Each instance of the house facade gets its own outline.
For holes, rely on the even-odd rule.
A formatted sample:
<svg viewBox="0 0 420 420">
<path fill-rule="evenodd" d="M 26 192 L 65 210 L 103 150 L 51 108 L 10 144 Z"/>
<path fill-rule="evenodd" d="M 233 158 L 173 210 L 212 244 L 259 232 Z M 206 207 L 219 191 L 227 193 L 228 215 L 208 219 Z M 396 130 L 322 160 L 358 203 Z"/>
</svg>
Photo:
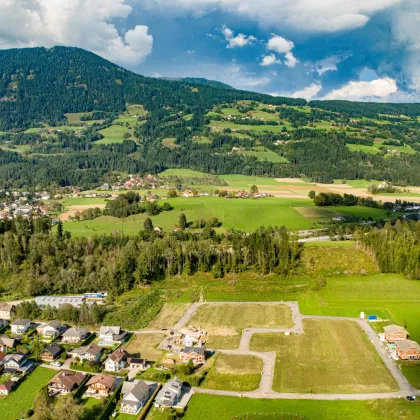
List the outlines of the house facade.
<svg viewBox="0 0 420 420">
<path fill-rule="evenodd" d="M 66 370 L 62 370 L 56 375 L 51 379 L 47 386 L 49 395 L 51 396 L 64 395 L 69 393 L 73 391 L 78 388 L 85 378 L 85 374 L 81 372 L 77 372 Z"/>
<path fill-rule="evenodd" d="M 396 342 L 400 340 L 406 340 L 408 336 L 408 333 L 406 329 L 401 326 L 397 325 L 391 325 L 384 327 L 384 336 L 386 340 L 390 343 L 392 343 Z"/>
<path fill-rule="evenodd" d="M 180 354 L 180 358 L 182 362 L 186 363 L 190 360 L 192 360 L 194 364 L 200 364 L 205 362 L 205 349 L 201 347 L 186 347 L 181 350 Z"/>
<path fill-rule="evenodd" d="M 53 343 L 44 349 L 41 354 L 40 358 L 44 361 L 53 361 L 57 359 L 60 355 L 62 351 L 62 350 L 57 344 Z"/>
<path fill-rule="evenodd" d="M 15 312 L 15 305 L 7 303 L 8 302 L 0 302 L 0 319 L 5 320 L 10 320 L 13 316 Z"/>
<path fill-rule="evenodd" d="M 90 344 L 90 345 L 77 348 L 71 350 L 67 353 L 72 357 L 77 357 L 82 361 L 99 361 L 100 358 L 102 354 L 102 348 L 95 344 Z"/>
<path fill-rule="evenodd" d="M 102 341 L 109 342 L 117 342 L 121 343 L 124 342 L 127 336 L 127 332 L 122 330 L 119 326 L 102 326 L 99 333 L 99 337 Z"/>
<path fill-rule="evenodd" d="M 107 358 L 104 364 L 105 367 L 105 371 L 115 372 L 119 372 L 127 366 L 127 358 L 128 354 L 125 350 L 121 349 L 117 349 Z"/>
<path fill-rule="evenodd" d="M 29 360 L 25 354 L 19 352 L 15 353 L 6 355 L 3 361 L 4 372 L 9 373 L 14 373 L 23 374 L 31 372 L 34 369 L 35 365 L 33 361 Z"/>
<path fill-rule="evenodd" d="M 58 337 L 64 329 L 65 327 L 58 321 L 51 321 L 38 327 L 36 330 L 38 334 L 46 338 L 52 339 Z"/>
<path fill-rule="evenodd" d="M 90 397 L 94 397 L 98 398 L 107 397 L 113 392 L 116 382 L 116 378 L 109 375 L 99 374 L 91 377 L 87 384 L 87 390 L 84 396 Z"/>
<path fill-rule="evenodd" d="M 123 398 L 121 402 L 120 411 L 121 412 L 129 414 L 137 414 L 144 405 L 148 400 L 150 396 L 150 388 L 142 379 L 137 381 L 129 382 L 128 381 L 124 382 L 122 389 Z"/>
<path fill-rule="evenodd" d="M 79 343 L 83 341 L 89 336 L 89 332 L 87 329 L 83 328 L 71 328 L 66 331 L 62 335 L 61 339 L 63 343 L 71 344 L 75 344 Z"/>
<path fill-rule="evenodd" d="M 18 319 L 11 323 L 11 330 L 12 334 L 21 334 L 26 332 L 29 330 L 31 323 L 31 321 L 26 319 Z"/>
<path fill-rule="evenodd" d="M 131 369 L 139 369 L 143 370 L 147 368 L 147 361 L 146 359 L 136 358 L 128 357 L 130 358 L 127 358 L 128 367 Z"/>
<path fill-rule="evenodd" d="M 412 340 L 401 340 L 396 342 L 396 352 L 398 357 L 402 360 L 420 360 L 420 345 L 416 342 Z"/>
</svg>

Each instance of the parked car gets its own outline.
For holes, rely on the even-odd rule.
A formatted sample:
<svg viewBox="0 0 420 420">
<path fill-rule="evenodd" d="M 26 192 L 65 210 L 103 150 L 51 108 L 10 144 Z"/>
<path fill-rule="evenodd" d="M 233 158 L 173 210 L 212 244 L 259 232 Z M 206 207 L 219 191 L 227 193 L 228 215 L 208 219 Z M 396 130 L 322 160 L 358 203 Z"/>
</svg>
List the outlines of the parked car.
<svg viewBox="0 0 420 420">
<path fill-rule="evenodd" d="M 416 400 L 416 396 L 407 396 L 407 398 L 406 396 L 407 400 L 411 401 L 415 401 Z"/>
</svg>

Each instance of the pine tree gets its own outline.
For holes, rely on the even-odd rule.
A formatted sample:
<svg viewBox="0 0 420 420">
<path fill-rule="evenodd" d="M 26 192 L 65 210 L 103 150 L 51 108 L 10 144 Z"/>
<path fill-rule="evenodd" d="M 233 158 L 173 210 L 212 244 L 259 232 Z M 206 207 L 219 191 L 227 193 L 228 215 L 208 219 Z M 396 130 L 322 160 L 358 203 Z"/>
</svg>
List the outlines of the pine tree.
<svg viewBox="0 0 420 420">
<path fill-rule="evenodd" d="M 181 230 L 185 230 L 187 226 L 187 221 L 186 217 L 184 213 L 181 213 L 179 217 L 179 227 Z"/>
<path fill-rule="evenodd" d="M 143 226 L 145 231 L 153 231 L 153 224 L 151 219 L 150 218 L 146 218 L 146 219 Z"/>
</svg>

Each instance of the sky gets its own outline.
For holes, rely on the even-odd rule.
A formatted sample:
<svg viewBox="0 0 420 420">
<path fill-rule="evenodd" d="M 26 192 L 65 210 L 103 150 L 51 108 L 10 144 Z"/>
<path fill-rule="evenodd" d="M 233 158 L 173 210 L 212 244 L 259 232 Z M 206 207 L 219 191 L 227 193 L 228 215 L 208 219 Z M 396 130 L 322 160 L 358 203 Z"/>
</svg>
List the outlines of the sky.
<svg viewBox="0 0 420 420">
<path fill-rule="evenodd" d="M 0 0 L 0 49 L 42 46 L 68 45 L 84 48 L 137 73 L 155 77 L 201 77 L 226 83 L 236 88 L 277 95 L 313 99 L 337 99 L 390 102 L 420 102 L 420 0 Z"/>
</svg>

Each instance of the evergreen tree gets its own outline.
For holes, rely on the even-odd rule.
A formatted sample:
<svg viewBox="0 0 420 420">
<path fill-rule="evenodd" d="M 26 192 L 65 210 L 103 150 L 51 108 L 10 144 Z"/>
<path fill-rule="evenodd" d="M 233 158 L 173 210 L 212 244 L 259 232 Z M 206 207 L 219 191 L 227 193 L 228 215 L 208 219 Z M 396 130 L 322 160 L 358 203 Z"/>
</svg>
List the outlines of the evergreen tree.
<svg viewBox="0 0 420 420">
<path fill-rule="evenodd" d="M 184 213 L 181 213 L 179 217 L 179 227 L 181 230 L 185 230 L 187 226 L 187 221 L 186 217 Z"/>
<path fill-rule="evenodd" d="M 147 232 L 153 231 L 154 227 L 153 226 L 152 220 L 150 218 L 146 218 L 146 219 L 143 226 L 145 231 L 149 231 Z"/>
</svg>

